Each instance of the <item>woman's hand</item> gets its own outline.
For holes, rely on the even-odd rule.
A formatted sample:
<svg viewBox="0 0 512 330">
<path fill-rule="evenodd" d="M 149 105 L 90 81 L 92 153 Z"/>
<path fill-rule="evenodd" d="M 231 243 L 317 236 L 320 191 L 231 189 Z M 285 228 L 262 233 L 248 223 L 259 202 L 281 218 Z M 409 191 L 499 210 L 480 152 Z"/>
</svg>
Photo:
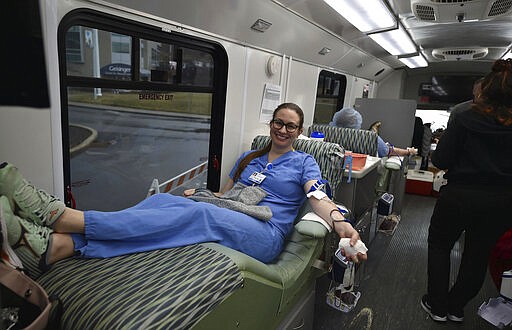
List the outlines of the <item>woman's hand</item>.
<svg viewBox="0 0 512 330">
<path fill-rule="evenodd" d="M 413 147 L 407 147 L 407 149 L 406 149 L 409 155 L 417 155 L 418 151 L 419 150 Z"/>
<path fill-rule="evenodd" d="M 344 221 L 344 216 L 338 208 L 336 204 L 326 197 L 321 199 L 313 197 L 308 200 L 314 212 L 327 222 L 332 229 L 342 238 L 350 238 L 350 246 L 354 246 L 360 238 L 359 234 L 352 226 L 349 222 Z M 355 254 L 357 255 L 345 256 L 355 262 L 362 260 L 366 260 L 367 258 L 366 254 L 360 253 Z M 317 181 L 318 180 L 309 180 L 304 186 L 304 190 L 306 194 Z"/>
<path fill-rule="evenodd" d="M 338 235 L 342 238 L 350 238 L 350 246 L 354 246 L 360 238 L 359 233 L 352 226 L 349 222 L 333 222 L 334 229 Z M 360 253 L 360 252 L 355 255 L 345 255 L 345 251 L 343 251 L 343 254 L 357 264 L 361 260 L 367 260 L 367 254 Z"/>
<path fill-rule="evenodd" d="M 192 196 L 195 193 L 196 189 L 191 188 L 193 189 L 188 189 L 183 192 L 183 196 L 186 197 Z"/>
</svg>

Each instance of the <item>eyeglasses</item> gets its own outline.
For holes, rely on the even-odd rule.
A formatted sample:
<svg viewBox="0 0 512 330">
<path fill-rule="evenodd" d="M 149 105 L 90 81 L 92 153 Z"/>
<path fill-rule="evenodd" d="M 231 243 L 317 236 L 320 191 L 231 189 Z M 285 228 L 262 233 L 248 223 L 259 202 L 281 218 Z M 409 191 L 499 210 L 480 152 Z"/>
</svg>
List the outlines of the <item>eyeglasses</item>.
<svg viewBox="0 0 512 330">
<path fill-rule="evenodd" d="M 288 133 L 292 133 L 296 131 L 299 127 L 299 126 L 292 123 L 287 123 L 285 124 L 282 120 L 278 119 L 274 119 L 270 121 L 270 123 L 273 129 L 279 130 L 284 126 L 286 126 L 286 130 Z"/>
</svg>

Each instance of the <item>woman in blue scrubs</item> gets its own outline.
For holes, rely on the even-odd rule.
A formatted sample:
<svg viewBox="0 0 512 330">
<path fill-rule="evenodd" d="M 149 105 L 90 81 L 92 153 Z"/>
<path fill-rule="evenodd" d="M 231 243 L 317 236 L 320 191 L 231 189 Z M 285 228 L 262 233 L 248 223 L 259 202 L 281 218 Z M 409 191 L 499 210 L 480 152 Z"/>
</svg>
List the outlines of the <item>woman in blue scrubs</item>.
<svg viewBox="0 0 512 330">
<path fill-rule="evenodd" d="M 271 144 L 261 150 L 245 152 L 237 161 L 226 184 L 218 195 L 228 192 L 237 182 L 249 186 L 258 186 L 267 194 L 258 205 L 269 207 L 273 215 L 267 222 L 240 212 L 207 203 L 169 194 L 159 194 L 151 196 L 133 207 L 115 212 L 81 211 L 65 207 L 64 203 L 42 191 L 36 189 L 23 179 L 15 167 L 6 163 L 0 165 L 0 194 L 6 196 L 2 198 L 10 245 L 25 237 L 30 237 L 26 242 L 43 262 L 48 266 L 62 259 L 77 255 L 86 258 L 103 258 L 138 252 L 175 247 L 205 242 L 216 242 L 244 253 L 266 263 L 272 262 L 282 250 L 285 238 L 291 231 L 299 209 L 314 183 L 321 179 L 319 167 L 311 155 L 293 149 L 292 144 L 303 131 L 304 116 L 300 107 L 292 103 L 283 103 L 275 110 L 270 125 Z M 342 237 L 349 237 L 353 246 L 358 241 L 359 235 L 328 198 L 321 199 L 311 198 L 312 208 Z M 184 196 L 190 197 L 194 190 L 186 190 Z M 17 205 L 17 215 L 12 211 Z M 367 255 L 358 255 L 364 259 Z"/>
</svg>

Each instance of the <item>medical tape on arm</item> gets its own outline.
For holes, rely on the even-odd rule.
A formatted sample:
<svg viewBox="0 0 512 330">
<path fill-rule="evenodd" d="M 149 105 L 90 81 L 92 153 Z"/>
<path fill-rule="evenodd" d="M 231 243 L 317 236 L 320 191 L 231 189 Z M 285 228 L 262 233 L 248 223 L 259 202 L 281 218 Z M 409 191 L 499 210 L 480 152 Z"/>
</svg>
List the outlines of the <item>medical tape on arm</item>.
<svg viewBox="0 0 512 330">
<path fill-rule="evenodd" d="M 319 200 L 324 199 L 322 198 L 328 197 L 330 200 L 332 197 L 331 189 L 330 187 L 327 180 L 317 180 L 311 187 L 309 191 L 306 196 L 309 198 L 313 197 Z"/>
</svg>

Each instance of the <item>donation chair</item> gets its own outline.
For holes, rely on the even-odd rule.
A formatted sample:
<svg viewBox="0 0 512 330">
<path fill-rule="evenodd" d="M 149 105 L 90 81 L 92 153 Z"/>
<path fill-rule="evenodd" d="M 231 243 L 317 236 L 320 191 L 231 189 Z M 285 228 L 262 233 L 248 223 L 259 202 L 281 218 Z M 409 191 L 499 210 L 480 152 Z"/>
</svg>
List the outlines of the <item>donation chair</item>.
<svg viewBox="0 0 512 330">
<path fill-rule="evenodd" d="M 302 329 L 312 329 L 316 278 L 326 273 L 326 269 L 314 265 L 324 265 L 319 258 L 333 252 L 337 246 L 335 233 L 328 233 L 327 229 L 319 223 L 300 219 L 309 210 L 307 201 L 299 213 L 293 231 L 287 240 L 283 251 L 274 263 L 266 264 L 235 250 L 216 243 L 206 243 L 134 254 L 105 259 L 67 259 L 54 264 L 50 270 L 36 279 L 50 295 L 56 295 L 61 300 L 63 308 L 61 329 L 287 329 L 303 325 Z M 329 181 L 333 190 L 342 181 L 342 149 L 338 144 L 307 140 L 297 140 L 294 145 L 296 149 L 310 153 L 318 161 L 323 178 Z M 252 149 L 259 149 L 271 141 L 269 136 L 258 136 L 253 140 Z"/>
<path fill-rule="evenodd" d="M 312 124 L 308 129 L 308 136 L 310 136 L 312 132 L 316 131 L 324 133 L 324 141 L 336 143 L 340 144 L 345 150 L 349 150 L 356 153 L 365 154 L 376 157 L 378 145 L 377 138 L 377 133 L 368 130 L 348 128 L 319 124 Z"/>
<path fill-rule="evenodd" d="M 353 205 L 347 205 L 353 208 L 352 211 L 354 215 L 355 227 L 359 232 L 362 240 L 370 244 L 373 237 L 372 230 L 372 224 L 373 212 L 381 192 L 376 190 L 382 180 L 389 180 L 385 172 L 381 173 L 373 172 L 361 179 L 355 180 L 351 183 L 346 182 L 338 186 L 338 189 L 334 191 L 335 199 L 348 203 L 346 199 L 353 200 Z M 326 141 L 340 144 L 345 150 L 349 150 L 353 152 L 373 156 L 377 156 L 378 142 L 378 136 L 376 132 L 368 130 L 348 128 L 319 124 L 313 124 L 307 129 L 310 136 L 313 131 L 318 131 L 324 133 L 324 141 Z"/>
</svg>

